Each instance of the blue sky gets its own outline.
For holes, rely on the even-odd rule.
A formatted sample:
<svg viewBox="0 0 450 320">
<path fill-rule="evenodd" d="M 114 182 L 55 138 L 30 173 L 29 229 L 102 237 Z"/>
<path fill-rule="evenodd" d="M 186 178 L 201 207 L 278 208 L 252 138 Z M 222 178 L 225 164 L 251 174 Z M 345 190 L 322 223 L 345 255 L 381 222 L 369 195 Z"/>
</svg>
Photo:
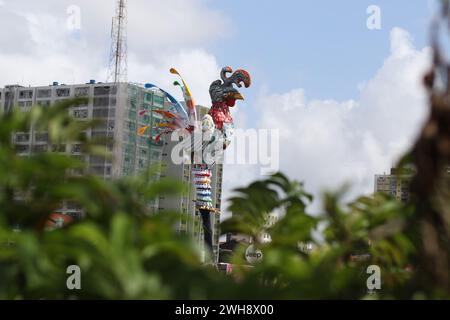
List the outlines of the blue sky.
<svg viewBox="0 0 450 320">
<path fill-rule="evenodd" d="M 389 52 L 389 34 L 393 27 L 403 28 L 413 36 L 416 46 L 421 47 L 427 44 L 427 32 L 432 10 L 430 4 L 438 2 L 431 0 L 414 1 L 402 0 L 283 0 L 279 1 L 259 0 L 194 0 L 190 1 L 180 0 L 137 0 L 129 2 L 129 54 L 141 57 L 151 56 L 152 47 L 158 50 L 168 44 L 159 39 L 153 43 L 159 34 L 174 42 L 170 45 L 175 48 L 201 48 L 214 56 L 220 66 L 225 65 L 248 68 L 253 73 L 254 88 L 246 94 L 250 103 L 263 87 L 269 87 L 270 92 L 285 92 L 298 87 L 306 88 L 307 95 L 319 99 L 332 99 L 343 100 L 357 97 L 359 83 L 368 79 L 376 72 Z M 75 44 L 82 49 L 84 39 L 88 45 L 96 43 L 89 55 L 102 59 L 102 67 L 106 67 L 109 49 L 110 19 L 114 12 L 114 0 L 103 0 L 96 3 L 85 0 L 41 0 L 40 4 L 24 0 L 0 0 L 0 13 L 7 13 L 8 8 L 31 21 L 34 28 L 41 27 L 49 34 L 63 29 L 66 17 L 66 8 L 72 4 L 80 7 L 82 30 L 70 34 L 81 41 Z M 366 28 L 367 8 L 370 4 L 381 7 L 382 30 L 371 31 Z M 24 22 L 17 20 L 17 33 L 26 27 Z M 54 14 L 54 18 L 62 20 L 52 25 L 48 14 Z M 66 37 L 52 42 L 70 43 Z M 11 32 L 4 28 L 5 37 L 9 39 Z M 149 73 L 148 77 L 153 81 L 157 75 Z M 44 36 L 38 39 L 44 46 Z M 201 28 L 213 30 L 202 33 Z M 91 69 L 92 77 L 98 72 Z M 219 23 L 221 18 L 227 21 L 223 24 Z M 12 19 L 10 15 L 1 18 Z M 136 82 L 142 79 L 129 79 Z M 30 20 L 31 13 L 34 20 Z"/>
<path fill-rule="evenodd" d="M 280 146 L 281 170 L 293 178 L 307 182 L 306 186 L 318 199 L 324 190 L 334 190 L 347 181 L 354 187 L 349 197 L 359 194 L 372 192 L 374 174 L 386 172 L 409 146 L 423 120 L 426 100 L 418 84 L 429 59 L 422 49 L 428 45 L 430 21 L 436 9 L 434 1 L 387 0 L 302 1 L 232 0 L 228 1 L 209 1 L 209 6 L 225 13 L 232 20 L 227 39 L 211 43 L 207 49 L 216 56 L 219 64 L 247 68 L 253 75 L 253 88 L 244 91 L 247 101 L 240 106 L 248 127 L 261 127 L 280 128 L 285 135 Z M 381 8 L 381 30 L 369 30 L 366 25 L 368 17 L 367 9 L 371 4 Z M 368 82 L 372 83 L 364 89 L 358 87 Z M 245 172 L 245 168 L 234 168 L 238 172 Z M 351 105 L 354 111 L 347 112 Z M 355 104 L 346 104 L 352 100 Z M 400 54 L 403 49 L 407 54 Z"/>
<path fill-rule="evenodd" d="M 417 46 L 424 47 L 428 40 L 427 28 L 429 23 L 430 7 L 427 1 L 389 0 L 380 1 L 354 0 L 337 1 L 323 0 L 308 1 L 286 0 L 282 1 L 256 0 L 239 1 L 235 0 L 227 1 L 209 1 L 209 5 L 226 13 L 232 20 L 232 30 L 228 39 L 211 45 L 211 49 L 221 63 L 236 66 L 244 66 L 257 71 L 254 77 L 255 88 L 246 96 L 250 99 L 258 86 L 265 85 L 270 86 L 271 91 L 282 92 L 299 87 L 306 88 L 308 96 L 323 99 L 333 98 L 340 100 L 355 98 L 358 94 L 357 84 L 370 78 L 382 64 L 389 52 L 389 33 L 393 27 L 400 27 L 411 33 Z M 366 25 L 367 15 L 366 10 L 369 5 L 377 5 L 381 8 L 382 30 L 367 30 Z"/>
</svg>

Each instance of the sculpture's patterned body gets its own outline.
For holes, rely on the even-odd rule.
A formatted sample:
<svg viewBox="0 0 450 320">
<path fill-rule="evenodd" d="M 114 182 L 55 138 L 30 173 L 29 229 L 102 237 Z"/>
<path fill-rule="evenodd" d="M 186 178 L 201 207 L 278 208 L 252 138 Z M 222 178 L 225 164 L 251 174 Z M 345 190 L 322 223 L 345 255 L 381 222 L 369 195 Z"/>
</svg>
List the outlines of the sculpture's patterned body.
<svg viewBox="0 0 450 320">
<path fill-rule="evenodd" d="M 175 112 L 157 110 L 153 112 L 161 113 L 166 119 L 168 123 L 160 124 L 160 128 L 164 128 L 162 132 L 156 136 L 155 140 L 158 141 L 161 135 L 179 130 L 190 135 L 199 131 L 206 140 L 199 143 L 192 142 L 190 148 L 192 164 L 192 174 L 196 192 L 196 206 L 201 214 L 206 245 L 212 251 L 211 213 L 218 211 L 213 206 L 211 180 L 211 163 L 204 162 L 204 155 L 208 148 L 216 150 L 220 149 L 221 153 L 229 146 L 234 127 L 232 115 L 229 108 L 235 106 L 236 100 L 244 100 L 243 96 L 234 86 L 241 88 L 243 83 L 247 89 L 251 84 L 251 77 L 247 71 L 240 69 L 233 72 L 230 67 L 224 67 L 221 72 L 221 80 L 214 81 L 210 86 L 209 91 L 212 103 L 209 113 L 203 117 L 200 129 L 198 124 L 194 101 L 189 88 L 176 69 L 171 68 L 170 73 L 179 75 L 182 81 L 182 85 L 177 82 L 173 84 L 181 86 L 187 110 L 168 93 L 161 89 L 166 95 L 169 101 L 174 106 Z M 150 126 L 145 126 L 138 129 L 139 135 L 143 135 Z M 200 152 L 202 156 L 200 162 L 193 155 Z M 150 110 L 142 110 L 139 115 L 143 115 Z M 227 78 L 228 72 L 233 74 Z"/>
</svg>

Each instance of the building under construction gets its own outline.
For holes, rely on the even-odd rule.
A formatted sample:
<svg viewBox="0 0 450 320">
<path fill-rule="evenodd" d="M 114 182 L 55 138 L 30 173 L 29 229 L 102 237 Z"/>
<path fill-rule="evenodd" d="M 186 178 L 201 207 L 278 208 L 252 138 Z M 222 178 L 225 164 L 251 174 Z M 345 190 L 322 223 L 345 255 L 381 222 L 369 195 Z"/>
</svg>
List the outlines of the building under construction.
<svg viewBox="0 0 450 320">
<path fill-rule="evenodd" d="M 13 139 L 18 153 L 25 156 L 33 153 L 50 151 L 69 154 L 74 157 L 87 163 L 87 172 L 79 172 L 79 174 L 88 173 L 108 179 L 124 176 L 135 175 L 147 169 L 151 164 L 160 162 L 162 154 L 162 142 L 157 143 L 149 137 L 153 134 L 150 130 L 144 138 L 137 135 L 137 128 L 145 124 L 152 127 L 162 120 L 159 114 L 151 112 L 142 117 L 138 115 L 139 111 L 145 109 L 150 110 L 167 108 L 163 92 L 152 89 L 147 89 L 143 86 L 125 83 L 98 83 L 91 81 L 85 84 L 73 85 L 60 85 L 56 82 L 49 86 L 41 87 L 32 87 L 10 86 L 0 89 L 0 106 L 3 111 L 8 111 L 12 106 L 16 106 L 26 113 L 34 106 L 49 106 L 64 100 L 79 97 L 87 97 L 89 102 L 85 104 L 70 109 L 70 113 L 79 121 L 87 121 L 91 119 L 98 119 L 100 123 L 93 128 L 84 132 L 88 138 L 109 138 L 112 142 L 104 142 L 106 147 L 112 154 L 111 160 L 102 157 L 85 155 L 81 153 L 81 145 L 76 143 L 64 145 L 51 145 L 46 132 L 35 132 L 32 127 L 28 132 L 16 133 Z M 80 210 L 76 206 L 66 203 L 60 212 L 79 218 Z M 157 202 L 153 204 L 155 210 L 159 207 Z"/>
</svg>

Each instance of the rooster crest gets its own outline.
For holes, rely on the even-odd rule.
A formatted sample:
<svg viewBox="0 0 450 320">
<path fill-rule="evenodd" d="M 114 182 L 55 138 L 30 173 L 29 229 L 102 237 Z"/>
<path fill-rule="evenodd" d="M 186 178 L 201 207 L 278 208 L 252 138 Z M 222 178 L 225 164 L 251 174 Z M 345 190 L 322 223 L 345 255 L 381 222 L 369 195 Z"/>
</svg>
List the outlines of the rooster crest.
<svg viewBox="0 0 450 320">
<path fill-rule="evenodd" d="M 212 83 L 209 90 L 211 98 L 213 105 L 217 103 L 223 103 L 225 102 L 228 107 L 234 106 L 236 100 L 244 100 L 244 98 L 238 90 L 234 88 L 233 84 L 235 84 L 238 88 L 242 88 L 242 82 L 247 89 L 251 84 L 251 79 L 250 74 L 246 71 L 242 69 L 238 69 L 233 73 L 232 67 L 227 67 L 222 68 L 220 75 L 221 80 L 217 80 Z M 232 75 L 228 77 L 227 74 L 232 73 Z"/>
</svg>

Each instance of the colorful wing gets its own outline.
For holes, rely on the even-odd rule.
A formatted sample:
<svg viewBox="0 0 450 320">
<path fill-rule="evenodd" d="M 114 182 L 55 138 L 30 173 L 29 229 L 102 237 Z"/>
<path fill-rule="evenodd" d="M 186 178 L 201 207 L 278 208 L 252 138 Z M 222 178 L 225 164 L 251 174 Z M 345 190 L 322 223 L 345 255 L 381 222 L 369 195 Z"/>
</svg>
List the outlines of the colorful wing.
<svg viewBox="0 0 450 320">
<path fill-rule="evenodd" d="M 167 98 L 171 103 L 174 107 L 176 111 L 178 116 L 182 119 L 186 121 L 186 125 L 187 124 L 188 120 L 189 119 L 188 114 L 185 109 L 179 102 L 178 100 L 177 100 L 170 94 L 164 90 L 152 84 L 148 84 L 147 87 L 150 88 L 156 88 L 165 94 Z"/>
<path fill-rule="evenodd" d="M 156 88 L 165 94 L 170 103 L 174 106 L 175 112 L 172 112 L 164 110 L 143 110 L 139 112 L 139 116 L 143 116 L 149 112 L 154 112 L 159 114 L 166 118 L 169 121 L 157 124 L 153 129 L 160 130 L 164 128 L 165 130 L 159 133 L 156 137 L 157 143 L 160 139 L 161 135 L 175 131 L 177 129 L 186 129 L 191 130 L 197 128 L 197 116 L 195 107 L 195 103 L 188 85 L 177 70 L 171 67 L 170 72 L 179 76 L 183 84 L 183 87 L 177 82 L 174 83 L 180 86 L 182 90 L 184 99 L 187 107 L 187 111 L 171 94 L 153 84 L 148 84 L 146 88 Z M 144 126 L 138 129 L 138 135 L 143 136 L 150 126 Z"/>
<path fill-rule="evenodd" d="M 153 110 L 153 112 L 157 113 L 166 117 L 167 118 L 171 119 L 175 118 L 179 118 L 179 116 L 171 112 L 163 110 Z"/>
<path fill-rule="evenodd" d="M 148 130 L 150 126 L 146 125 L 148 126 L 144 126 L 139 128 L 137 133 L 139 137 L 140 136 L 143 136 L 147 130 Z"/>
<path fill-rule="evenodd" d="M 175 68 L 170 68 L 170 72 L 179 76 L 184 86 L 180 86 L 182 90 L 185 102 L 187 107 L 187 111 L 189 123 L 191 126 L 196 127 L 197 125 L 197 116 L 195 107 L 195 103 L 191 92 L 189 87 L 181 75 Z M 179 83 L 175 81 L 174 85 L 179 85 Z"/>
</svg>

